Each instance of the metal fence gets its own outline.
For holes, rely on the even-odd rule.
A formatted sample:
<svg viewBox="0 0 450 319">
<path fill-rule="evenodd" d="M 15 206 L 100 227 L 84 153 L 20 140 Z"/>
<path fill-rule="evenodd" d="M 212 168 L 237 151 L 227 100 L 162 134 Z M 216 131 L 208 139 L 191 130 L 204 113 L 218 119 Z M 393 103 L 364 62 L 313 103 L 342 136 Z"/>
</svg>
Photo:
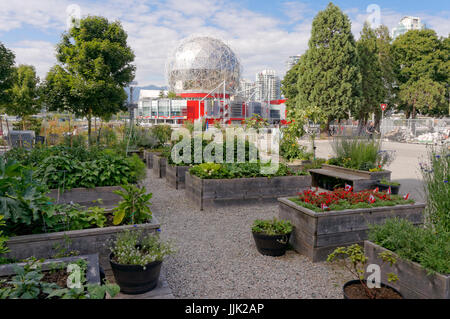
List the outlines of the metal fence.
<svg viewBox="0 0 450 319">
<path fill-rule="evenodd" d="M 384 139 L 397 142 L 416 143 L 420 143 L 445 144 L 450 143 L 450 118 L 444 119 L 384 119 L 381 124 L 380 128 Z"/>
</svg>

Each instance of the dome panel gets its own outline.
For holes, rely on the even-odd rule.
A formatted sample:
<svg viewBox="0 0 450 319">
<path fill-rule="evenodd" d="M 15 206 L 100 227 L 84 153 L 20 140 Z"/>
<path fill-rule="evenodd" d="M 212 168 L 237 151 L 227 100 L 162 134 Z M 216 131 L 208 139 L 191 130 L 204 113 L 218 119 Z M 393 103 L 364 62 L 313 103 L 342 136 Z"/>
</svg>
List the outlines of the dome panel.
<svg viewBox="0 0 450 319">
<path fill-rule="evenodd" d="M 217 87 L 225 80 L 226 84 L 226 93 L 234 93 L 238 87 L 241 71 L 241 67 L 238 59 L 232 50 L 221 41 L 210 37 L 198 37 L 183 41 L 169 58 L 167 65 L 167 71 L 168 83 L 171 90 L 177 93 L 207 93 Z"/>
</svg>

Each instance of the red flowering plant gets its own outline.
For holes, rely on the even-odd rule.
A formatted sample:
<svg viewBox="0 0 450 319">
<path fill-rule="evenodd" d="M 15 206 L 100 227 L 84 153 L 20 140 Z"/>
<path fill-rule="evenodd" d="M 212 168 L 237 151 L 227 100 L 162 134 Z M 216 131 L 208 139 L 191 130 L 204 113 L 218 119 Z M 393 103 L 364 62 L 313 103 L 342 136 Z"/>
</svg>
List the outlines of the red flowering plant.
<svg viewBox="0 0 450 319">
<path fill-rule="evenodd" d="M 372 190 L 365 190 L 354 193 L 350 187 L 348 188 L 337 188 L 329 193 L 329 191 L 319 192 L 317 188 L 315 190 L 311 189 L 298 193 L 298 198 L 292 198 L 291 201 L 310 209 L 318 212 L 323 211 L 342 210 L 346 209 L 363 208 L 387 206 L 391 206 L 414 203 L 414 201 L 401 196 L 389 194 L 386 192 L 379 192 L 378 189 Z"/>
</svg>

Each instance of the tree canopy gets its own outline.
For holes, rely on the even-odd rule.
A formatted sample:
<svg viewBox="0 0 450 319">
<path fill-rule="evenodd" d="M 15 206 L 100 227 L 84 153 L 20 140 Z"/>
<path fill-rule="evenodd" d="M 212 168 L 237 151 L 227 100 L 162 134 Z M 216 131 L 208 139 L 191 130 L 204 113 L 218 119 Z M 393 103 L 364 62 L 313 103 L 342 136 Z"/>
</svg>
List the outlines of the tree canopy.
<svg viewBox="0 0 450 319">
<path fill-rule="evenodd" d="M 6 48 L 0 41 L 0 107 L 4 106 L 8 102 L 10 102 L 10 97 L 7 93 L 7 90 L 11 88 L 13 83 L 14 66 L 15 60 L 15 56 L 13 52 Z"/>
<path fill-rule="evenodd" d="M 9 101 L 5 105 L 6 113 L 11 115 L 20 116 L 24 121 L 27 116 L 39 113 L 41 109 L 41 104 L 39 82 L 39 76 L 38 78 L 34 67 L 29 65 L 20 65 L 14 69 L 13 76 L 13 84 L 11 88 L 6 90 L 6 92 L 9 96 Z"/>
<path fill-rule="evenodd" d="M 351 23 L 348 17 L 334 4 L 330 3 L 325 10 L 319 12 L 313 20 L 312 29 L 307 51 L 299 62 L 297 88 L 298 92 L 295 103 L 296 108 L 306 109 L 313 107 L 319 107 L 329 121 L 347 118 L 350 111 L 355 111 L 359 108 L 361 92 L 361 77 L 357 50 L 351 28 Z"/>
<path fill-rule="evenodd" d="M 135 67 L 132 63 L 135 56 L 132 50 L 127 44 L 127 35 L 118 21 L 110 22 L 105 18 L 96 16 L 88 16 L 80 21 L 79 26 L 74 26 L 67 32 L 63 33 L 61 41 L 57 46 L 57 59 L 59 63 L 50 70 L 46 77 L 45 92 L 46 102 L 50 110 L 68 111 L 78 116 L 86 116 L 88 120 L 88 131 L 90 136 L 92 116 L 108 118 L 122 109 L 127 98 L 124 88 L 135 78 Z"/>
</svg>

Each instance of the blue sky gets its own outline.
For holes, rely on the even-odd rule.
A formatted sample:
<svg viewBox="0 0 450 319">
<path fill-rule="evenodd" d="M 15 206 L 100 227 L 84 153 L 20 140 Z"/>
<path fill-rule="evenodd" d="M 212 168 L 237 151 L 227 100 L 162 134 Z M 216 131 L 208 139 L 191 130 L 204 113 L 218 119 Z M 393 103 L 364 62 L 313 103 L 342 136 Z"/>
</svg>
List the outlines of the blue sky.
<svg viewBox="0 0 450 319">
<path fill-rule="evenodd" d="M 282 77 L 286 70 L 285 64 L 288 56 L 303 53 L 307 47 L 312 20 L 317 13 L 325 8 L 329 1 L 313 0 L 282 0 L 272 1 L 250 0 L 233 1 L 217 0 L 170 0 L 164 1 L 144 0 L 2 0 L 0 4 L 0 41 L 15 52 L 17 63 L 31 64 L 35 66 L 40 76 L 44 77 L 49 68 L 55 63 L 54 48 L 65 28 L 68 15 L 66 11 L 69 5 L 77 4 L 81 11 L 81 16 L 92 15 L 102 15 L 113 20 L 119 19 L 129 35 L 129 43 L 136 55 L 137 74 L 136 79 L 140 85 L 154 84 L 165 85 L 165 61 L 172 50 L 183 38 L 198 35 L 214 36 L 222 40 L 232 48 L 241 60 L 245 78 L 253 80 L 256 72 L 266 68 L 273 68 Z M 447 36 L 450 32 L 450 1 L 438 0 L 418 1 L 398 1 L 394 0 L 364 1 L 337 0 L 332 2 L 337 5 L 348 15 L 352 22 L 352 31 L 357 39 L 364 22 L 369 16 L 367 9 L 369 5 L 376 4 L 380 9 L 380 22 L 392 29 L 402 17 L 408 15 L 419 16 L 428 27 L 435 29 L 440 36 Z"/>
</svg>

